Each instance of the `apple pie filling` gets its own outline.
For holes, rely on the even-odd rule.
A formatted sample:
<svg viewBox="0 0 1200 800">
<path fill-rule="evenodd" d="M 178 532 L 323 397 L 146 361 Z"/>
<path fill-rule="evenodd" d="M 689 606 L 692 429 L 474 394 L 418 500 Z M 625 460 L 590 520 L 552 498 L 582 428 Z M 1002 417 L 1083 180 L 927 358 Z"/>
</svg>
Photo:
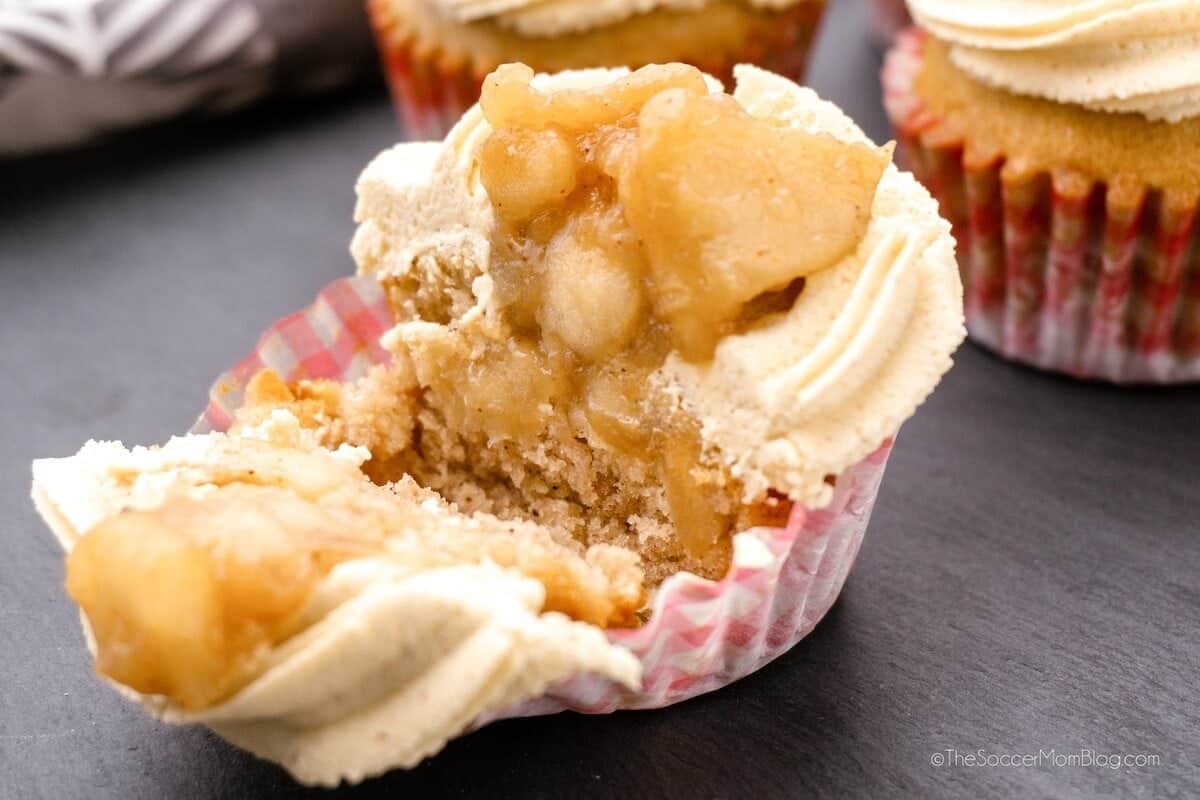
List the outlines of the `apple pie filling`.
<svg viewBox="0 0 1200 800">
<path fill-rule="evenodd" d="M 867 227 L 875 187 L 888 161 L 887 151 L 782 126 L 750 115 L 730 95 L 712 93 L 702 73 L 685 65 L 648 66 L 604 87 L 544 93 L 531 86 L 532 72 L 522 65 L 506 65 L 486 79 L 480 104 L 491 130 L 477 150 L 478 175 L 494 213 L 490 258 L 491 300 L 503 320 L 502 335 L 483 336 L 463 347 L 464 333 L 435 345 L 423 341 L 406 351 L 426 378 L 422 396 L 451 431 L 493 449 L 501 442 L 536 449 L 558 433 L 587 443 L 592 466 L 611 470 L 610 494 L 640 475 L 648 495 L 657 491 L 658 513 L 682 550 L 682 562 L 699 571 L 719 574 L 731 531 L 756 522 L 737 499 L 738 487 L 701 446 L 698 423 L 654 375 L 671 352 L 693 362 L 708 362 L 722 337 L 765 324 L 791 307 L 809 274 L 838 262 L 855 248 Z M 781 515 L 778 500 L 769 498 L 756 511 Z M 405 471 L 429 472 L 406 459 Z M 624 516 L 647 517 L 643 507 Z"/>
</svg>

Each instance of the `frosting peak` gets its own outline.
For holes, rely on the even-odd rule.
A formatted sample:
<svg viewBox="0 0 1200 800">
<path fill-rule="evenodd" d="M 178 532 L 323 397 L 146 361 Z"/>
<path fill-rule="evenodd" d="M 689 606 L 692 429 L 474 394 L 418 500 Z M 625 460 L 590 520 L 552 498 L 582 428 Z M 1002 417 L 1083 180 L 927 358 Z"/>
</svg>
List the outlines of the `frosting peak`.
<svg viewBox="0 0 1200 800">
<path fill-rule="evenodd" d="M 976 79 L 1007 90 L 1101 111 L 1139 113 L 1152 120 L 1175 121 L 1200 114 L 1200 4 L 1192 0 L 1090 0 L 1083 2 L 1060 0 L 908 0 L 915 19 L 932 34 L 950 44 L 953 63 Z"/>
</svg>

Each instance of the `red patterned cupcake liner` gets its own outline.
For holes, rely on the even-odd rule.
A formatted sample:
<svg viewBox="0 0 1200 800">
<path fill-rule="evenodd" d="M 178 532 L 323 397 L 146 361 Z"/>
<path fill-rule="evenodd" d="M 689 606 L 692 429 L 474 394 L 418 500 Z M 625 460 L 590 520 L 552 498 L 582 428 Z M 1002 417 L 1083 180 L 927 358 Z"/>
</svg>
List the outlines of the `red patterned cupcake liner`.
<svg viewBox="0 0 1200 800">
<path fill-rule="evenodd" d="M 858 553 L 891 448 L 890 439 L 872 454 L 837 477 L 832 501 L 823 509 L 792 508 L 786 528 L 758 527 L 735 535 L 730 571 L 719 582 L 680 572 L 664 581 L 655 592 L 648 621 L 641 628 L 607 630 L 609 640 L 632 651 L 642 662 L 642 688 L 635 692 L 594 675 L 580 674 L 552 688 L 543 696 L 477 721 L 478 726 L 496 718 L 545 714 L 567 709 L 589 713 L 664 707 L 728 685 L 780 656 L 810 632 L 835 602 Z M 258 370 L 269 366 L 291 381 L 307 378 L 352 380 L 389 357 L 377 341 L 393 322 L 383 289 L 371 278 L 347 278 L 331 283 L 311 306 L 276 323 L 261 338 L 255 350 L 214 383 L 208 407 L 192 431 L 226 430 L 242 401 L 246 382 Z"/>
<path fill-rule="evenodd" d="M 895 129 L 900 158 L 938 200 L 942 215 L 951 222 L 958 245 L 968 331 L 972 339 L 1010 359 L 1079 377 L 1123 383 L 1173 383 L 1200 380 L 1200 234 L 1195 203 L 1181 203 L 1158 190 L 1095 182 L 1068 170 L 1023 171 L 999 157 L 975 159 L 963 141 L 937 135 L 938 120 L 913 89 L 922 68 L 926 34 L 916 28 L 900 32 L 886 58 L 882 74 L 885 107 Z"/>
<path fill-rule="evenodd" d="M 387 82 L 407 138 L 414 140 L 440 140 L 468 109 L 478 100 L 483 80 L 494 65 L 482 66 L 465 57 L 452 56 L 427 43 L 416 41 L 391 11 L 388 0 L 368 0 L 367 6 Z M 785 11 L 777 12 L 778 22 L 769 32 L 752 37 L 736 57 L 694 61 L 694 65 L 719 78 L 728 86 L 732 86 L 732 70 L 737 63 L 751 63 L 798 81 L 805 75 L 810 50 L 824 10 L 825 0 L 806 0 Z"/>
</svg>

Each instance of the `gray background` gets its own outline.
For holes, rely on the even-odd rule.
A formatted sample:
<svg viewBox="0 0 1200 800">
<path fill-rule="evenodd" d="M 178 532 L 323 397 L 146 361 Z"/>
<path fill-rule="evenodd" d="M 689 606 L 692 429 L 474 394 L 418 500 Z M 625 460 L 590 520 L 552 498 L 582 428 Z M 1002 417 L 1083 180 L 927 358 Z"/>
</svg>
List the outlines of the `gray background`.
<svg viewBox="0 0 1200 800">
<path fill-rule="evenodd" d="M 1078 383 L 1007 364 L 967 345 L 941 387 L 902 432 L 856 569 L 839 604 L 811 637 L 775 663 L 730 688 L 664 711 L 593 717 L 573 715 L 499 723 L 453 744 L 421 768 L 366 783 L 360 794 L 709 797 L 894 796 L 1200 796 L 1198 705 L 1200 389 L 1133 390 Z M 298 791 L 281 770 L 242 754 L 203 730 L 170 728 L 150 720 L 92 677 L 74 611 L 63 594 L 60 552 L 27 501 L 30 459 L 72 453 L 88 436 L 150 443 L 186 429 L 202 407 L 210 380 L 248 351 L 267 324 L 310 301 L 321 285 L 348 272 L 353 178 L 373 153 L 398 138 L 387 100 L 377 88 L 305 105 L 263 109 L 235 119 L 166 127 L 75 154 L 0 165 L 0 546 L 0 796 L 26 798 L 289 796 Z M 865 6 L 855 0 L 834 2 L 810 78 L 817 89 L 846 108 L 880 141 L 888 136 L 878 98 L 878 52 L 867 39 Z M 1142 769 L 931 766 L 931 755 L 948 749 L 997 753 L 1078 752 L 1157 754 L 1162 766 Z"/>
</svg>

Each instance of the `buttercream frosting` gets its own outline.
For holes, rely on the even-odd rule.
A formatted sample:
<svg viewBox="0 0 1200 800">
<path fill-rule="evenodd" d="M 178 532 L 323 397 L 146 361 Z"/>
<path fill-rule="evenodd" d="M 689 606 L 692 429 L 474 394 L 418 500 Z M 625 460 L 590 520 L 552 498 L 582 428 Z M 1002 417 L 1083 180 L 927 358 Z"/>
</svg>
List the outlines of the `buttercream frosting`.
<svg viewBox="0 0 1200 800">
<path fill-rule="evenodd" d="M 1139 113 L 1152 120 L 1176 121 L 1200 114 L 1200 4 L 1190 0 L 1093 0 L 1084 3 L 1059 0 L 909 0 L 914 18 L 935 36 L 951 44 L 951 60 L 972 77 L 999 88 L 1101 111 Z"/>
</svg>

